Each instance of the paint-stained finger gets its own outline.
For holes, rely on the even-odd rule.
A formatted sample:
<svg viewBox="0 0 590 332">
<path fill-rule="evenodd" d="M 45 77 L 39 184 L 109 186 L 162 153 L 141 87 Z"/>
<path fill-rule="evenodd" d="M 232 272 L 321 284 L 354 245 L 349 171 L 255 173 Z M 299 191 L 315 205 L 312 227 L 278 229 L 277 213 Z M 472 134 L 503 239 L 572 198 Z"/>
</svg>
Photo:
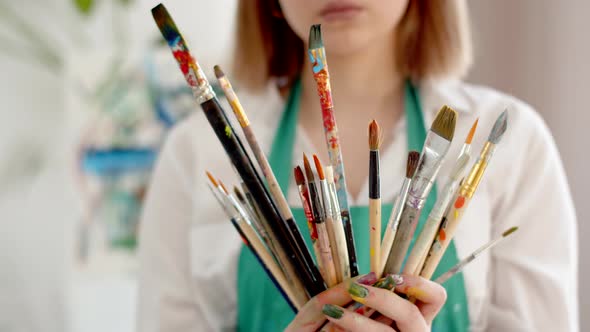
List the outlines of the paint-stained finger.
<svg viewBox="0 0 590 332">
<path fill-rule="evenodd" d="M 323 306 L 323 312 L 331 322 L 347 331 L 356 332 L 363 332 L 367 331 L 378 332 L 393 332 L 394 330 L 389 326 L 379 322 L 350 311 L 338 306 L 328 304 Z"/>
<path fill-rule="evenodd" d="M 397 285 L 395 289 L 396 292 L 408 295 L 410 297 L 418 300 L 416 304 L 428 324 L 430 325 L 446 301 L 447 295 L 444 287 L 434 282 L 418 276 L 402 275 L 403 282 Z"/>
<path fill-rule="evenodd" d="M 325 317 L 322 313 L 322 306 L 329 303 L 340 305 L 344 305 L 352 300 L 348 291 L 348 289 L 351 283 L 356 282 L 369 285 L 374 284 L 377 280 L 375 273 L 371 273 L 363 276 L 359 276 L 341 283 L 319 294 L 306 303 L 301 309 L 295 318 L 287 328 L 286 331 L 314 331 L 320 327 L 325 321 Z"/>
</svg>

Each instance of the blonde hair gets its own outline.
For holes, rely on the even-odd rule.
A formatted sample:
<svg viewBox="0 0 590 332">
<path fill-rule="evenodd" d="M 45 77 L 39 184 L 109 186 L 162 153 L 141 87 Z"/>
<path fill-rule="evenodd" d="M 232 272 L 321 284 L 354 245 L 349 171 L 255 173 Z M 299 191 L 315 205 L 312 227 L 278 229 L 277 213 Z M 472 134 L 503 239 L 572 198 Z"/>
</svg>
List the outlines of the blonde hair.
<svg viewBox="0 0 590 332">
<path fill-rule="evenodd" d="M 396 28 L 396 65 L 399 72 L 415 81 L 433 78 L 460 77 L 465 74 L 471 64 L 472 56 L 471 37 L 469 27 L 468 14 L 465 0 L 409 0 L 406 11 Z M 240 0 L 238 5 L 236 31 L 236 41 L 233 60 L 234 74 L 238 82 L 242 82 L 245 88 L 257 90 L 266 86 L 271 80 L 275 80 L 281 90 L 289 89 L 294 80 L 299 76 L 305 55 L 303 41 L 296 35 L 282 16 L 277 0 Z"/>
</svg>

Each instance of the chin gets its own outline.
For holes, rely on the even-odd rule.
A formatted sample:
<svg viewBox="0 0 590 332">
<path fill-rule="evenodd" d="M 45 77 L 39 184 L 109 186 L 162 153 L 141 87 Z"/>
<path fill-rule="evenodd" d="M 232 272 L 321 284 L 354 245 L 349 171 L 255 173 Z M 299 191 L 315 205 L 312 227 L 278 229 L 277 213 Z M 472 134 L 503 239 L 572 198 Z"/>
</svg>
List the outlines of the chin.
<svg viewBox="0 0 590 332">
<path fill-rule="evenodd" d="M 370 46 L 372 38 L 368 37 L 374 35 L 371 32 L 357 26 L 355 27 L 333 27 L 329 25 L 322 25 L 322 30 L 325 48 L 328 56 L 343 56 L 352 54 L 362 50 Z"/>
</svg>

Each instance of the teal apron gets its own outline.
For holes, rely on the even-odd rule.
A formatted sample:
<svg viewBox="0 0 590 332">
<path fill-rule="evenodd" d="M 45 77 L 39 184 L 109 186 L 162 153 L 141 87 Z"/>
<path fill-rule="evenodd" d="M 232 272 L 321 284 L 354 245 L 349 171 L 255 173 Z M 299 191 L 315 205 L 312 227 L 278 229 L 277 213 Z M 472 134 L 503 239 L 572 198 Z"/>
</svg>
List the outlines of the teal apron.
<svg viewBox="0 0 590 332">
<path fill-rule="evenodd" d="M 295 314 L 267 276 L 250 250 L 243 246 L 239 259 L 237 276 L 238 308 L 237 330 L 251 332 L 282 331 L 294 318 Z M 272 147 L 269 160 L 284 194 L 289 186 L 289 178 L 292 174 L 292 161 L 299 109 L 301 83 L 297 82 L 292 91 L 282 116 Z M 432 332 L 467 332 L 469 327 L 469 317 L 463 275 L 459 274 L 444 284 L 448 295 L 447 302 L 433 323 Z M 421 150 L 426 137 L 426 131 L 418 94 L 414 86 L 408 82 L 405 91 L 405 106 L 408 150 Z M 351 218 L 353 224 L 360 274 L 369 273 L 369 253 L 368 208 L 365 206 L 351 207 Z M 434 278 L 458 263 L 454 242 L 451 242 L 434 276 Z M 309 248 L 313 247 L 307 231 L 307 222 L 302 208 L 293 208 L 293 214 Z M 426 203 L 417 228 L 417 233 L 421 229 L 429 212 L 436 201 L 436 187 L 435 185 Z M 391 210 L 391 204 L 383 204 L 383 232 Z"/>
</svg>

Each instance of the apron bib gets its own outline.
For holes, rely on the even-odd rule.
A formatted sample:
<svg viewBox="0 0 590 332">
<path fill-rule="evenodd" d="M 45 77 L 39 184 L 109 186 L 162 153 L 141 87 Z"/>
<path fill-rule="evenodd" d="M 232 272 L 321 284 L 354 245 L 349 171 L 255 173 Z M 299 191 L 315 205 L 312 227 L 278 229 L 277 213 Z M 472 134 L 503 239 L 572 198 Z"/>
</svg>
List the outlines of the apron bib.
<svg viewBox="0 0 590 332">
<path fill-rule="evenodd" d="M 238 303 L 237 331 L 258 332 L 269 332 L 282 331 L 296 316 L 247 247 L 243 246 L 239 257 L 237 281 Z M 269 161 L 285 196 L 292 174 L 292 162 L 298 117 L 301 85 L 299 80 L 294 86 L 287 102 L 272 145 Z M 459 274 L 444 284 L 449 297 L 431 327 L 433 332 L 467 332 L 469 328 L 468 308 L 463 275 Z M 405 92 L 405 108 L 408 150 L 421 150 L 427 133 L 416 87 L 407 82 Z M 350 211 L 354 234 L 360 273 L 365 274 L 369 272 L 369 215 L 367 206 L 352 206 Z M 439 265 L 434 278 L 443 273 L 458 262 L 454 241 L 452 241 Z M 307 231 L 307 222 L 302 208 L 293 208 L 293 215 L 308 247 L 312 247 L 311 240 Z M 417 226 L 416 235 L 420 231 L 436 200 L 436 184 L 428 198 Z M 384 233 L 393 204 L 383 204 L 382 229 Z"/>
</svg>

